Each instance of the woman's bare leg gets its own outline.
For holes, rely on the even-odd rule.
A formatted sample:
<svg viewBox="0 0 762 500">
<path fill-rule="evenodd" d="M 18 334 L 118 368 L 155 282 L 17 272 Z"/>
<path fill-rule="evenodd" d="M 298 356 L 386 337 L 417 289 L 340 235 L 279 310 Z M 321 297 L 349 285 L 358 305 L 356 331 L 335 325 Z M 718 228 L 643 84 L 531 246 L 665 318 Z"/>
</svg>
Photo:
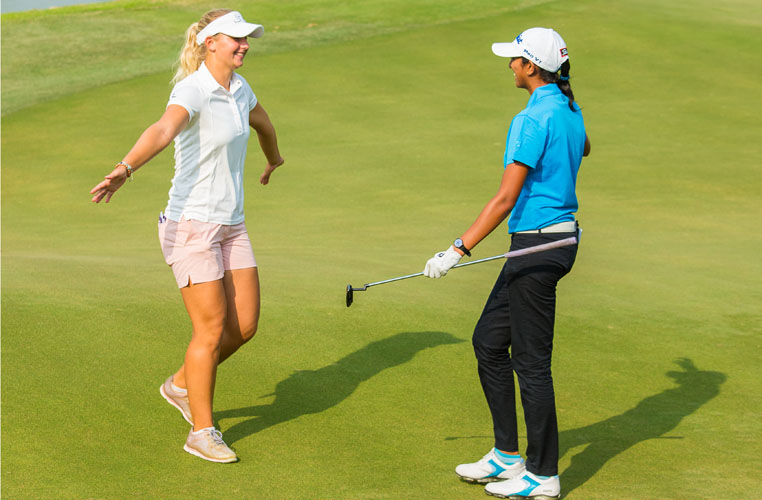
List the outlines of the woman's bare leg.
<svg viewBox="0 0 762 500">
<path fill-rule="evenodd" d="M 222 280 L 226 299 L 227 309 L 226 320 L 220 346 L 218 365 L 230 356 L 253 337 L 257 330 L 260 311 L 260 290 L 257 267 L 226 271 Z M 182 388 L 186 387 L 185 364 L 174 374 L 173 383 L 177 386 Z"/>
<path fill-rule="evenodd" d="M 217 366 L 219 361 L 221 342 L 225 325 L 227 310 L 227 301 L 223 280 L 190 285 L 181 289 L 182 296 L 193 326 L 193 334 L 185 356 L 182 385 L 187 387 L 191 412 L 196 430 L 213 426 L 212 413 L 212 405 Z"/>
</svg>

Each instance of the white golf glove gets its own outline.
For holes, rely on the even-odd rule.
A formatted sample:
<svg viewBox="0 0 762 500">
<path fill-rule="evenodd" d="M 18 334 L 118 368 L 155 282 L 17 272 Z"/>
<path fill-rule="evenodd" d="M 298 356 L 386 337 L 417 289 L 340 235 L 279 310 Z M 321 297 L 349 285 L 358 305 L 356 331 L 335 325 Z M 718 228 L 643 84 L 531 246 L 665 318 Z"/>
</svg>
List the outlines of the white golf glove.
<svg viewBox="0 0 762 500">
<path fill-rule="evenodd" d="M 462 257 L 451 245 L 446 251 L 435 254 L 435 256 L 428 260 L 422 273 L 429 278 L 440 278 L 446 275 L 449 270 L 454 266 L 458 264 Z"/>
</svg>

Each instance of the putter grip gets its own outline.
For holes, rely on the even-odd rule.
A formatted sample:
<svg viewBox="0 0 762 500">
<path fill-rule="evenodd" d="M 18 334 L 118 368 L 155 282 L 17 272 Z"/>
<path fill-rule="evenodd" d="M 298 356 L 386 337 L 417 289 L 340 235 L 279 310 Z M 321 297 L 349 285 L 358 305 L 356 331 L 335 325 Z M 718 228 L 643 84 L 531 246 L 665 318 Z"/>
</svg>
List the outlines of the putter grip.
<svg viewBox="0 0 762 500">
<path fill-rule="evenodd" d="M 553 242 L 508 252 L 505 255 L 506 258 L 516 257 L 534 253 L 556 248 L 572 245 L 577 243 L 577 236 L 567 238 Z"/>
</svg>

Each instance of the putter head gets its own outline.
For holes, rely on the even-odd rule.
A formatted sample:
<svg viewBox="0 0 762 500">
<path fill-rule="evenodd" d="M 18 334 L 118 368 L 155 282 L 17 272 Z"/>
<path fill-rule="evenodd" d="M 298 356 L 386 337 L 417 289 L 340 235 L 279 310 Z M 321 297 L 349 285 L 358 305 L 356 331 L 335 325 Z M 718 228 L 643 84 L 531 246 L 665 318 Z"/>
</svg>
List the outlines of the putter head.
<svg viewBox="0 0 762 500">
<path fill-rule="evenodd" d="M 353 292 L 356 291 L 365 291 L 369 286 L 367 284 L 360 288 L 353 288 L 350 283 L 347 285 L 346 294 L 346 304 L 348 308 L 353 302 Z"/>
</svg>

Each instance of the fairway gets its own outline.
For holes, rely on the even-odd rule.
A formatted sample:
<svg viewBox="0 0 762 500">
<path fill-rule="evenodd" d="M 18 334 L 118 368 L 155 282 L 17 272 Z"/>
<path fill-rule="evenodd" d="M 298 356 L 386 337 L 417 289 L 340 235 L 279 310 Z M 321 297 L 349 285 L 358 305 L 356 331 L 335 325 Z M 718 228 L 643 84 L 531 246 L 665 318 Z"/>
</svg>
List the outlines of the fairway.
<svg viewBox="0 0 762 500">
<path fill-rule="evenodd" d="M 559 283 L 554 368 L 562 456 L 559 465 L 563 497 L 570 500 L 751 498 L 762 490 L 759 468 L 762 401 L 762 234 L 761 93 L 762 6 L 750 0 L 697 0 L 687 5 L 650 1 L 363 1 L 305 0 L 226 3 L 267 30 L 253 45 L 240 72 L 248 80 L 276 127 L 285 164 L 264 188 L 257 181 L 266 162 L 253 137 L 248 148 L 245 209 L 262 285 L 262 315 L 257 336 L 218 370 L 214 418 L 241 461 L 227 466 L 204 462 L 182 451 L 189 426 L 159 395 L 159 385 L 181 364 L 191 326 L 170 269 L 164 264 L 156 234 L 157 214 L 165 207 L 173 169 L 172 146 L 143 168 L 107 205 L 90 203 L 89 191 L 129 149 L 142 131 L 161 115 L 169 95 L 172 63 L 186 27 L 210 7 L 199 0 L 119 0 L 105 4 L 2 17 L 2 499 L 485 499 L 483 488 L 458 481 L 453 471 L 458 463 L 478 460 L 493 444 L 490 415 L 479 384 L 470 335 L 501 265 L 495 262 L 455 270 L 442 280 L 415 278 L 355 292 L 352 308 L 345 307 L 345 288 L 421 271 L 427 259 L 468 228 L 500 183 L 505 137 L 511 118 L 525 106 L 528 94 L 515 88 L 507 62 L 491 54 L 490 46 L 533 26 L 555 27 L 569 44 L 572 83 L 593 146 L 577 180 L 583 237 L 574 271 Z M 473 260 L 508 251 L 507 231 L 501 227 L 473 251 Z M 32 43 L 38 31 L 45 50 Z"/>
</svg>

